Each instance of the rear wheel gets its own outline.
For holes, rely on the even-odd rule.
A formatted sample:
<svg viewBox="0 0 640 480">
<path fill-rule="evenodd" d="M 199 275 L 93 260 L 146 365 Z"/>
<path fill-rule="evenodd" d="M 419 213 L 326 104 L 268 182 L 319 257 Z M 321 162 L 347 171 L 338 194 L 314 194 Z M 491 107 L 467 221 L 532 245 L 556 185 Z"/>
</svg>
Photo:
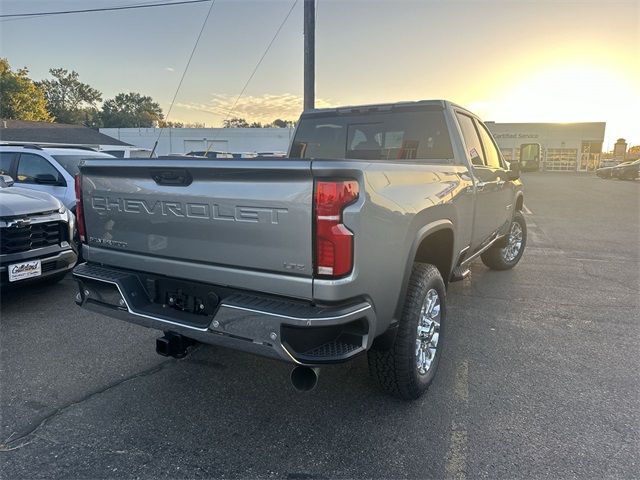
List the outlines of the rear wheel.
<svg viewBox="0 0 640 480">
<path fill-rule="evenodd" d="M 526 222 L 521 211 L 516 211 L 512 220 L 509 231 L 504 243 L 493 246 L 481 255 L 482 262 L 488 267 L 494 270 L 505 270 L 513 268 L 518 263 L 524 252 L 527 238 L 527 231 Z"/>
<path fill-rule="evenodd" d="M 394 345 L 389 350 L 369 350 L 368 355 L 369 369 L 371 374 L 384 390 L 398 397 L 408 400 L 417 399 L 427 390 L 435 375 L 441 354 L 446 310 L 445 286 L 439 271 L 435 266 L 428 264 L 414 263 L 398 330 Z"/>
</svg>

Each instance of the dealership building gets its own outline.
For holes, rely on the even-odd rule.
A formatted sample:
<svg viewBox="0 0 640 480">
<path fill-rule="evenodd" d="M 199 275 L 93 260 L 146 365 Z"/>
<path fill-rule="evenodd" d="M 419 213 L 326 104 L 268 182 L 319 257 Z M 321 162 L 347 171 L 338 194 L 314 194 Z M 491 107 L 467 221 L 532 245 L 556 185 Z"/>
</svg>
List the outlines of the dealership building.
<svg viewBox="0 0 640 480">
<path fill-rule="evenodd" d="M 598 167 L 605 133 L 605 122 L 581 123 L 506 123 L 486 122 L 507 161 L 520 160 L 521 145 L 534 144 L 539 145 L 541 154 L 540 168 L 545 171 L 589 171 Z M 294 128 L 169 128 L 165 129 L 151 128 L 101 128 L 100 132 L 138 147 L 152 148 L 158 140 L 156 152 L 161 155 L 172 153 L 187 153 L 191 151 L 208 149 L 226 152 L 252 152 L 287 151 L 294 132 Z"/>
<path fill-rule="evenodd" d="M 506 161 L 520 160 L 520 150 L 523 145 L 532 144 L 539 144 L 541 149 L 540 168 L 545 171 L 591 171 L 598 167 L 604 139 L 606 122 L 574 123 L 504 123 L 486 122 L 487 126 L 495 138 Z"/>
</svg>

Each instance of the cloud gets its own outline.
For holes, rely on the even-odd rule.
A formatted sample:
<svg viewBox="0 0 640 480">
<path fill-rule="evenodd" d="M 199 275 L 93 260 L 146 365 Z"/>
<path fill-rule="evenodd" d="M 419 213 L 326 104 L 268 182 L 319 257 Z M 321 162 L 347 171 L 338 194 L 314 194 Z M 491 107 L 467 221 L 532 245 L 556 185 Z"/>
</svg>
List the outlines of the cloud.
<svg viewBox="0 0 640 480">
<path fill-rule="evenodd" d="M 257 96 L 242 96 L 229 116 L 229 112 L 236 101 L 236 96 L 222 94 L 212 94 L 211 99 L 205 103 L 188 102 L 176 103 L 176 106 L 187 110 L 205 112 L 222 118 L 231 117 L 242 117 L 249 121 L 270 122 L 278 118 L 290 120 L 296 120 L 302 111 L 303 100 L 302 96 L 296 94 L 285 93 L 281 94 L 265 94 Z M 321 108 L 333 106 L 332 102 L 322 99 L 316 99 L 316 107 Z"/>
<path fill-rule="evenodd" d="M 172 67 L 165 67 L 164 70 L 169 72 L 173 72 L 176 70 Z"/>
</svg>

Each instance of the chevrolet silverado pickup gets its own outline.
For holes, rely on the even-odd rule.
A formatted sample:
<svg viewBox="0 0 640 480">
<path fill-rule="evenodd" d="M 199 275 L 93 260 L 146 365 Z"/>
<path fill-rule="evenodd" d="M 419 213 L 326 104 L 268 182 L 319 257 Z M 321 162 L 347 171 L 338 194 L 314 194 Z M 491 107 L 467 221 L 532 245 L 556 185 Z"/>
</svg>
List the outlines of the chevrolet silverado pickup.
<svg viewBox="0 0 640 480">
<path fill-rule="evenodd" d="M 303 391 L 314 387 L 321 365 L 347 361 L 366 352 L 371 374 L 386 391 L 405 399 L 416 399 L 427 389 L 435 374 L 447 334 L 446 285 L 467 276 L 471 262 L 479 256 L 490 269 L 505 270 L 517 265 L 525 249 L 527 229 L 523 215 L 523 191 L 517 164 L 507 167 L 488 129 L 476 115 L 448 101 L 423 101 L 314 110 L 302 113 L 287 158 L 191 160 L 186 157 L 144 160 L 88 159 L 81 166 L 76 182 L 78 227 L 86 261 L 73 271 L 80 288 L 75 302 L 87 309 L 165 332 L 155 345 L 159 354 L 182 357 L 194 341 L 222 346 L 292 362 L 292 384 Z"/>
</svg>

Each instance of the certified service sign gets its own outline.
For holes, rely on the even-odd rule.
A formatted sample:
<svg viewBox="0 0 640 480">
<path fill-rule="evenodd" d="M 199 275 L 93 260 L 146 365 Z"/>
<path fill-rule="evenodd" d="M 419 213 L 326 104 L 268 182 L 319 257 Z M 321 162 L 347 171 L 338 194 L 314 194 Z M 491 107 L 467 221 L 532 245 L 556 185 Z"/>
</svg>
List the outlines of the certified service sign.
<svg viewBox="0 0 640 480">
<path fill-rule="evenodd" d="M 9 281 L 12 282 L 34 277 L 37 277 L 41 275 L 41 260 L 34 260 L 26 262 L 10 265 L 8 269 Z"/>
</svg>

